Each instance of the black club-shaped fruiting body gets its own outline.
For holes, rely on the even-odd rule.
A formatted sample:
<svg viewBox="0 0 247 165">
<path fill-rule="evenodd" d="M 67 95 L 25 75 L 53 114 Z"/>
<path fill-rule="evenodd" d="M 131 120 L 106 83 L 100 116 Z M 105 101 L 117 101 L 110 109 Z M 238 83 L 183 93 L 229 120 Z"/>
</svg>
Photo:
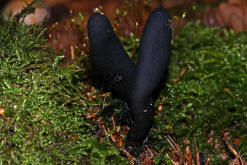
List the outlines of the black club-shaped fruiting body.
<svg viewBox="0 0 247 165">
<path fill-rule="evenodd" d="M 130 97 L 130 92 L 133 85 L 134 72 L 135 70 L 135 65 L 128 55 L 125 51 L 116 35 L 113 30 L 112 26 L 108 20 L 104 15 L 100 14 L 95 14 L 90 17 L 88 24 L 88 34 L 90 46 L 90 51 L 91 59 L 93 67 L 104 79 L 111 86 L 114 93 L 121 99 L 128 102 Z"/>
<path fill-rule="evenodd" d="M 116 94 L 119 98 L 128 103 L 130 109 L 133 122 L 133 126 L 128 133 L 126 141 L 126 147 L 134 150 L 141 147 L 153 123 L 155 94 L 161 81 L 165 74 L 169 60 L 169 51 L 171 42 L 172 32 L 169 26 L 170 24 L 170 14 L 163 8 L 158 8 L 152 12 L 147 21 L 141 39 L 137 64 L 135 65 L 123 48 L 110 23 L 104 15 L 100 14 L 95 14 L 89 19 L 88 26 L 88 32 L 90 47 L 90 53 L 92 64 L 95 69 L 112 88 L 112 92 Z"/>
<path fill-rule="evenodd" d="M 167 67 L 169 59 L 169 51 L 172 33 L 172 32 L 169 26 L 170 18 L 169 14 L 162 8 L 158 8 L 150 15 L 146 23 L 141 40 L 137 65 L 133 87 L 131 92 L 130 105 L 132 116 L 133 117 L 134 125 L 128 134 L 128 141 L 143 141 L 146 137 L 150 128 L 151 128 L 153 120 L 153 111 L 154 97 L 155 99 L 154 93 L 158 87 Z"/>
</svg>

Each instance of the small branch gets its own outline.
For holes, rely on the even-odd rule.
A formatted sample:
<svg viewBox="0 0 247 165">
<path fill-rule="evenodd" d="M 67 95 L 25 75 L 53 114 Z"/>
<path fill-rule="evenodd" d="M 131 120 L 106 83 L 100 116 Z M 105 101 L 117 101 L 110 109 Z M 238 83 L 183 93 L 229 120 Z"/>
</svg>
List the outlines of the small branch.
<svg viewBox="0 0 247 165">
<path fill-rule="evenodd" d="M 237 162 L 238 161 L 240 165 L 246 165 L 246 162 L 242 160 L 241 156 L 240 156 L 234 148 L 230 145 L 229 140 L 229 132 L 225 132 L 227 133 L 224 133 L 225 142 L 227 147 L 231 153 L 235 156 L 235 158 L 234 162 Z"/>
<path fill-rule="evenodd" d="M 190 65 L 191 64 L 187 64 L 183 69 L 179 75 L 173 82 L 175 84 L 177 84 L 181 78 L 188 69 Z"/>
<path fill-rule="evenodd" d="M 154 156 L 154 154 L 150 148 L 146 145 L 145 146 L 152 159 Z"/>
<path fill-rule="evenodd" d="M 116 139 L 114 138 L 112 134 L 110 134 L 110 138 L 113 142 L 115 144 L 116 143 Z"/>
<path fill-rule="evenodd" d="M 71 45 L 70 47 L 71 53 L 71 59 L 74 60 L 75 59 L 74 46 Z"/>
<path fill-rule="evenodd" d="M 184 157 L 181 151 L 179 146 L 175 143 L 173 139 L 168 135 L 167 137 L 166 135 L 167 140 L 172 148 L 174 149 L 172 150 L 175 150 L 180 158 L 180 159 L 179 163 L 182 164 L 184 164 Z"/>
<path fill-rule="evenodd" d="M 240 157 L 238 153 L 236 151 L 229 143 L 229 132 L 225 132 L 227 133 L 224 133 L 225 142 L 227 146 L 230 151 L 235 157 L 235 158 L 239 158 Z"/>
<path fill-rule="evenodd" d="M 105 127 L 105 125 L 101 124 L 101 128 L 103 129 L 105 136 L 108 136 L 108 133 Z"/>
<path fill-rule="evenodd" d="M 131 159 L 132 163 L 135 159 L 135 157 L 133 157 L 129 152 L 124 149 L 120 148 L 121 151 L 125 153 L 128 158 Z"/>
<path fill-rule="evenodd" d="M 113 128 L 116 128 L 114 117 L 112 116 L 111 118 L 113 126 Z"/>
<path fill-rule="evenodd" d="M 200 156 L 198 151 L 198 147 L 196 146 L 195 145 L 195 149 L 196 155 L 197 165 L 200 165 Z"/>
<path fill-rule="evenodd" d="M 209 159 L 208 157 L 204 165 L 209 165 L 210 161 L 210 157 Z"/>
<path fill-rule="evenodd" d="M 188 165 L 192 165 L 192 153 L 188 145 L 186 148 L 187 162 Z"/>
</svg>

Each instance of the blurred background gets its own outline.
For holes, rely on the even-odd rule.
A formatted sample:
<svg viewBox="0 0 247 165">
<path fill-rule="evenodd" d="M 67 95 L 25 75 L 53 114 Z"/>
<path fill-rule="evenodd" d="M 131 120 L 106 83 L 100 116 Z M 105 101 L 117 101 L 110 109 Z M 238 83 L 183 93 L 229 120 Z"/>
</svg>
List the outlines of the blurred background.
<svg viewBox="0 0 247 165">
<path fill-rule="evenodd" d="M 52 46 L 55 50 L 62 50 L 65 57 L 65 59 L 74 59 L 76 55 L 80 54 L 81 50 L 87 53 L 89 49 L 87 38 L 87 22 L 90 15 L 97 12 L 105 14 L 110 20 L 116 32 L 120 35 L 126 37 L 130 37 L 131 35 L 137 38 L 141 35 L 146 20 L 153 9 L 157 7 L 164 7 L 169 11 L 172 17 L 172 21 L 173 35 L 175 35 L 186 22 L 191 21 L 200 20 L 204 25 L 212 27 L 216 26 L 224 28 L 232 29 L 236 32 L 241 32 L 247 29 L 247 9 L 246 0 L 40 0 L 41 3 L 35 11 L 35 13 L 27 16 L 24 22 L 28 25 L 35 24 L 40 24 L 45 20 L 45 25 L 47 28 L 48 44 Z M 1 0 L 0 5 L 2 20 L 7 20 L 10 14 L 14 15 L 22 10 L 26 3 L 31 3 L 32 0 L 19 0 Z"/>
</svg>

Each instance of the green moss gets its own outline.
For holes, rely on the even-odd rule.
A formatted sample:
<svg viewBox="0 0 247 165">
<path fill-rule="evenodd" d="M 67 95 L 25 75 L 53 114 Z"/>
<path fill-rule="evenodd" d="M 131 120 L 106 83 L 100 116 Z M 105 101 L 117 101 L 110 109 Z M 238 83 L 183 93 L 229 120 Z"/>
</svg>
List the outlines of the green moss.
<svg viewBox="0 0 247 165">
<path fill-rule="evenodd" d="M 220 159 L 220 155 L 225 149 L 223 138 L 224 132 L 230 132 L 233 137 L 240 137 L 247 133 L 247 40 L 246 33 L 235 34 L 231 31 L 225 31 L 215 28 L 207 28 L 202 26 L 198 23 L 188 23 L 173 40 L 172 44 L 171 59 L 169 67 L 169 73 L 167 85 L 167 89 L 165 89 L 156 104 L 165 106 L 160 115 L 156 115 L 155 126 L 159 133 L 152 133 L 153 137 L 157 138 L 161 141 L 165 141 L 164 138 L 166 134 L 170 134 L 179 144 L 183 146 L 185 140 L 190 142 L 190 147 L 193 148 L 197 145 L 200 152 L 209 157 L 213 158 L 213 162 Z M 240 146 L 237 149 L 244 158 L 247 159 L 247 142 L 246 137 L 241 140 Z M 222 147 L 218 150 L 215 150 L 214 147 L 206 143 L 210 136 L 221 141 L 217 142 Z M 182 70 L 187 64 L 191 64 L 189 68 L 181 78 L 177 84 L 172 83 L 178 76 Z M 157 148 L 161 149 L 162 145 Z"/>
<path fill-rule="evenodd" d="M 55 55 L 51 49 L 44 46 L 45 41 L 44 37 L 45 29 L 39 26 L 32 26 L 28 27 L 21 23 L 16 23 L 9 21 L 0 25 L 0 107 L 5 108 L 5 114 L 10 121 L 9 123 L 0 116 L 0 164 L 101 164 L 115 162 L 124 162 L 123 158 L 119 156 L 119 153 L 113 145 L 106 141 L 101 143 L 91 135 L 95 127 L 88 121 L 84 119 L 85 110 L 96 104 L 103 102 L 100 98 L 93 102 L 89 102 L 87 98 L 82 95 L 82 91 L 84 87 L 84 83 L 78 81 L 78 77 L 85 77 L 85 70 L 75 65 L 67 67 L 62 67 L 58 64 L 61 59 L 61 55 Z M 74 139 L 70 137 L 79 137 Z"/>
</svg>

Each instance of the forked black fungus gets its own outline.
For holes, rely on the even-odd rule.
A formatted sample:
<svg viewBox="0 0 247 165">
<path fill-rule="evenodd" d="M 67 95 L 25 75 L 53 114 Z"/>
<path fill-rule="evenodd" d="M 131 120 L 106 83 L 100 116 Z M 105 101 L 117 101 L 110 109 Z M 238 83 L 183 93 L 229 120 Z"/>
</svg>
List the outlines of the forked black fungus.
<svg viewBox="0 0 247 165">
<path fill-rule="evenodd" d="M 140 45 L 138 61 L 136 66 L 124 50 L 119 40 L 115 34 L 111 25 L 107 18 L 103 15 L 99 14 L 95 14 L 89 19 L 88 26 L 88 33 L 90 45 L 90 53 L 92 64 L 95 69 L 112 88 L 112 92 L 116 94 L 119 98 L 128 103 L 130 107 L 132 119 L 134 124 L 130 131 L 128 133 L 125 145 L 132 154 L 137 155 L 152 125 L 154 114 L 154 109 L 155 93 L 162 79 L 165 75 L 169 59 L 169 51 L 171 42 L 172 32 L 169 26 L 170 24 L 170 14 L 163 8 L 157 8 L 150 15 L 144 28 L 144 30 Z"/>
</svg>

